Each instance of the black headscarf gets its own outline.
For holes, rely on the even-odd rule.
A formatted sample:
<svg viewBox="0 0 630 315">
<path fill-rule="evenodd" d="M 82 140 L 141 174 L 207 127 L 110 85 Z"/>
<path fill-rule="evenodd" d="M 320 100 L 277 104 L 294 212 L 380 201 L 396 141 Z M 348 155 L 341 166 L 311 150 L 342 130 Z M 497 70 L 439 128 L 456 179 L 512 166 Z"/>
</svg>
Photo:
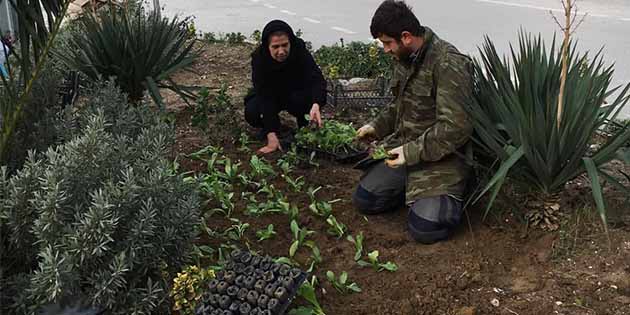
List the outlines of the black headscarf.
<svg viewBox="0 0 630 315">
<path fill-rule="evenodd" d="M 325 82 L 319 68 L 314 61 L 303 40 L 297 37 L 290 26 L 286 22 L 279 20 L 273 20 L 265 26 L 262 33 L 261 44 L 252 54 L 252 80 L 256 94 L 269 96 L 283 98 L 293 91 L 307 89 L 313 90 L 313 101 L 325 104 Z M 269 50 L 269 40 L 272 34 L 278 32 L 283 32 L 289 36 L 290 46 L 289 57 L 283 62 L 278 62 L 271 57 Z"/>
</svg>

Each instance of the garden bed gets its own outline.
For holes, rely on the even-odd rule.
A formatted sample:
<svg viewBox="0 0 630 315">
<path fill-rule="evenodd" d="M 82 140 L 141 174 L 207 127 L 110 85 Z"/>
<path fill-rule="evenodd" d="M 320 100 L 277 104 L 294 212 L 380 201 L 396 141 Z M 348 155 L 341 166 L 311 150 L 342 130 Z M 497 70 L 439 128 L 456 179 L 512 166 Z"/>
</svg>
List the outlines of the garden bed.
<svg viewBox="0 0 630 315">
<path fill-rule="evenodd" d="M 323 261 L 314 272 L 322 285 L 317 290 L 318 300 L 327 314 L 521 314 L 630 314 L 630 221 L 622 197 L 611 191 L 607 193 L 612 223 L 610 229 L 610 250 L 598 219 L 594 212 L 587 180 L 577 179 L 561 197 L 562 210 L 568 214 L 558 232 L 548 233 L 528 229 L 517 213 L 525 197 L 509 190 L 497 202 L 487 220 L 481 221 L 483 205 L 469 209 L 464 221 L 451 240 L 430 246 L 418 245 L 411 240 L 406 231 L 406 211 L 402 209 L 384 215 L 365 217 L 354 210 L 350 199 L 362 172 L 327 161 L 319 161 L 319 167 L 297 168 L 292 177 L 302 176 L 307 186 L 322 187 L 317 197 L 323 200 L 342 199 L 333 205 L 333 213 L 338 221 L 347 224 L 350 235 L 364 234 L 366 250 L 379 250 L 381 259 L 394 262 L 399 267 L 396 272 L 379 272 L 359 266 L 354 260 L 355 246 L 350 242 L 328 234 L 326 222 L 308 211 L 309 199 L 305 192 L 291 192 L 285 180 L 279 176 L 271 182 L 277 189 L 285 192 L 289 201 L 301 209 L 298 224 L 316 232 L 311 239 L 319 245 Z M 203 77 L 181 74 L 186 83 L 214 86 L 223 81 L 233 87 L 230 92 L 238 104 L 248 85 L 249 76 L 248 55 L 242 48 L 219 45 L 205 47 L 204 56 L 195 67 Z M 277 257 L 287 256 L 292 243 L 291 220 L 287 215 L 271 214 L 255 218 L 244 214 L 246 201 L 235 198 L 236 207 L 233 216 L 251 225 L 244 235 L 254 250 Z M 190 127 L 190 113 L 176 100 L 169 107 L 177 113 L 177 153 L 190 154 L 210 144 L 219 145 Z M 350 279 L 361 287 L 362 293 L 340 294 L 326 279 L 325 273 L 330 270 L 338 274 L 347 270 Z M 223 147 L 225 155 L 246 165 L 252 153 L 239 151 L 237 145 L 225 140 Z M 202 172 L 207 169 L 205 163 L 180 157 L 183 170 Z M 207 226 L 217 230 L 225 230 L 231 226 L 231 221 L 216 215 L 208 219 Z M 274 239 L 258 242 L 256 232 L 274 223 L 276 234 Z M 309 253 L 305 250 L 296 253 L 296 261 L 306 261 Z M 277 153 L 266 158 L 273 164 L 283 155 Z M 205 240 L 207 244 L 215 247 L 220 244 L 217 240 Z M 262 143 L 249 144 L 250 149 L 256 150 Z M 302 299 L 297 299 L 293 306 L 306 304 Z M 364 117 L 358 112 L 347 117 Z M 358 126 L 366 121 L 356 120 Z M 328 111 L 326 118 L 335 113 Z"/>
</svg>

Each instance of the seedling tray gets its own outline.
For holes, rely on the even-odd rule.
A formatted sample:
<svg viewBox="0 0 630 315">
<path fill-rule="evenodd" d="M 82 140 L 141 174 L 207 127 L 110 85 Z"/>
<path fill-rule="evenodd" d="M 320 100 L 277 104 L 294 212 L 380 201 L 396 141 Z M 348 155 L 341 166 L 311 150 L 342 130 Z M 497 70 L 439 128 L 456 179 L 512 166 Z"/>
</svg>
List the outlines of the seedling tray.
<svg viewBox="0 0 630 315">
<path fill-rule="evenodd" d="M 343 164 L 351 164 L 363 159 L 368 156 L 367 150 L 348 149 L 348 153 L 339 153 L 331 152 L 314 147 L 310 147 L 306 146 L 298 145 L 298 149 L 309 154 L 315 152 L 317 156 Z"/>
<path fill-rule="evenodd" d="M 196 315 L 281 315 L 286 313 L 287 309 L 295 297 L 300 286 L 308 274 L 297 268 L 293 268 L 288 265 L 274 262 L 272 258 L 268 256 L 263 257 L 247 251 L 235 250 L 231 254 L 229 260 L 224 269 L 216 273 L 216 278 L 211 281 L 196 310 Z"/>
</svg>

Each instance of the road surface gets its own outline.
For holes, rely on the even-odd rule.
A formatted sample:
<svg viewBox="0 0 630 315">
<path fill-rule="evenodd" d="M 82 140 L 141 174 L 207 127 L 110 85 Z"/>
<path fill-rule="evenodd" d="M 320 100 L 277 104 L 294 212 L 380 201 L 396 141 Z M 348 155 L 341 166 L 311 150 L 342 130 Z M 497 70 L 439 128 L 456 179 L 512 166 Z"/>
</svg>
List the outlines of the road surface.
<svg viewBox="0 0 630 315">
<path fill-rule="evenodd" d="M 196 16 L 196 28 L 208 32 L 241 32 L 249 36 L 255 29 L 262 29 L 269 20 L 278 18 L 286 21 L 295 28 L 303 30 L 303 38 L 312 42 L 315 47 L 332 44 L 342 38 L 347 42 L 355 40 L 362 41 L 371 40 L 369 25 L 372 16 L 381 0 L 211 0 L 162 0 L 160 4 L 168 14 L 178 14 L 184 16 Z M 554 14 L 561 20 L 562 9 L 560 0 L 408 0 L 422 24 L 430 27 L 441 37 L 456 45 L 462 52 L 477 56 L 477 50 L 487 34 L 502 52 L 508 52 L 509 42 L 516 42 L 519 29 L 523 28 L 535 34 L 541 33 L 548 41 L 552 39 L 554 32 L 561 36 L 560 31 L 550 14 Z M 593 54 L 603 48 L 605 62 L 615 64 L 614 86 L 630 83 L 630 0 L 579 0 L 579 13 L 587 15 L 575 35 L 582 51 L 588 50 Z M 630 117 L 630 105 L 624 111 L 624 117 Z"/>
</svg>

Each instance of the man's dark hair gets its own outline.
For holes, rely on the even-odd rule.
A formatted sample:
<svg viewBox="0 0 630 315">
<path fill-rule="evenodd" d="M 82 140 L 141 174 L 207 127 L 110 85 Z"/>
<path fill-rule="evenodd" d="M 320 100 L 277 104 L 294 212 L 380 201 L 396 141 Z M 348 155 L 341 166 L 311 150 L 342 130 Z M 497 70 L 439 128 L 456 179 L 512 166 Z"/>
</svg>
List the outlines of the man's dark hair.
<svg viewBox="0 0 630 315">
<path fill-rule="evenodd" d="M 402 32 L 407 31 L 416 36 L 421 36 L 426 31 L 412 11 L 410 6 L 403 1 L 390 0 L 386 0 L 379 6 L 374 15 L 371 22 L 370 29 L 373 38 L 377 38 L 382 35 L 386 35 L 400 41 Z"/>
</svg>

